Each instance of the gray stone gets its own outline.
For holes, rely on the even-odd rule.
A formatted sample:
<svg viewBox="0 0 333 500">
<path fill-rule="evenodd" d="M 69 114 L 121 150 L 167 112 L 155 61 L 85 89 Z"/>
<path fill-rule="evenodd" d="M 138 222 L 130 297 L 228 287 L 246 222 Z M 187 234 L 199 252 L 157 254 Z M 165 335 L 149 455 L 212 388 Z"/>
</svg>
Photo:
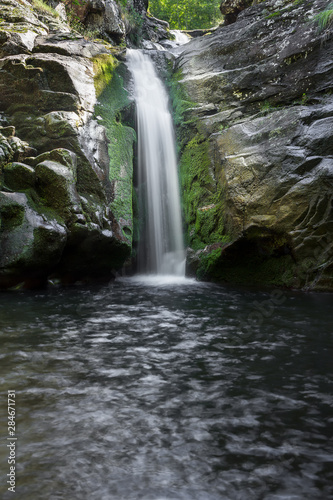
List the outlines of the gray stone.
<svg viewBox="0 0 333 500">
<path fill-rule="evenodd" d="M 227 280 L 238 279 L 241 273 L 245 280 L 253 279 L 253 270 L 242 268 L 242 251 L 253 257 L 253 264 L 265 271 L 257 279 L 268 283 L 316 289 L 332 288 L 333 238 L 332 234 L 333 170 L 333 99 L 331 93 L 333 67 L 331 59 L 332 39 L 319 31 L 313 17 L 328 5 L 325 1 L 315 0 L 309 9 L 309 2 L 292 3 L 285 1 L 268 0 L 240 12 L 236 23 L 217 29 L 215 33 L 188 42 L 176 63 L 176 70 L 180 70 L 182 75 L 180 83 L 189 100 L 197 103 L 196 107 L 187 110 L 186 117 L 192 124 L 189 140 L 196 133 L 208 144 L 211 157 L 211 188 L 220 193 L 219 206 L 223 206 L 224 235 L 231 242 L 223 251 L 214 269 L 215 276 Z M 270 264 L 276 275 L 267 272 Z M 206 178 L 201 180 L 203 186 L 208 182 Z M 201 199 L 198 210 L 206 201 Z"/>
<path fill-rule="evenodd" d="M 85 25 L 92 29 L 98 30 L 102 35 L 104 34 L 116 39 L 121 39 L 125 34 L 125 25 L 121 17 L 121 13 L 118 4 L 113 0 L 89 0 L 86 5 L 85 12 Z"/>
<path fill-rule="evenodd" d="M 67 239 L 67 232 L 64 226 L 58 223 L 57 219 L 37 212 L 31 207 L 26 195 L 22 193 L 0 193 L 0 208 L 1 228 L 0 251 L 0 288 L 6 288 L 15 285 L 20 282 L 24 282 L 28 288 L 37 283 L 42 284 L 60 259 Z"/>
<path fill-rule="evenodd" d="M 0 105 L 1 111 L 0 144 L 0 216 L 1 220 L 0 243 L 0 288 L 7 288 L 21 282 L 30 287 L 42 285 L 53 272 L 65 283 L 85 279 L 111 279 L 113 270 L 120 267 L 129 255 L 130 243 L 123 234 L 119 223 L 110 209 L 111 202 L 117 202 L 115 190 L 109 179 L 110 159 L 104 126 L 94 120 L 97 92 L 101 93 L 100 79 L 105 69 L 111 74 L 116 65 L 107 43 L 90 42 L 71 30 L 67 24 L 53 14 L 36 10 L 25 0 L 3 0 L 5 21 L 0 27 Z M 109 15 L 105 29 L 122 36 L 122 20 L 117 28 L 111 26 L 112 11 L 118 8 L 111 2 L 106 2 Z"/>
</svg>

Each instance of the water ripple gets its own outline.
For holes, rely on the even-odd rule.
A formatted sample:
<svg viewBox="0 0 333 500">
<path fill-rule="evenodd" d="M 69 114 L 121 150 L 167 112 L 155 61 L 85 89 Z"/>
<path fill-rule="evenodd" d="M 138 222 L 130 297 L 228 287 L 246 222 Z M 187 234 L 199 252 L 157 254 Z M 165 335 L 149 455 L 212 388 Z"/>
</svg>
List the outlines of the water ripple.
<svg viewBox="0 0 333 500">
<path fill-rule="evenodd" d="M 331 297 L 286 293 L 287 299 L 275 314 L 246 332 L 239 329 L 239 317 L 249 315 L 254 305 L 267 301 L 267 292 L 225 289 L 213 285 L 189 283 L 148 283 L 139 278 L 120 280 L 105 288 L 59 290 L 14 296 L 4 295 L 0 305 L 1 353 L 0 387 L 3 395 L 10 387 L 17 390 L 17 417 L 19 446 L 18 469 L 20 498 L 27 500 L 61 499 L 80 500 L 290 500 L 333 499 L 333 448 L 331 430 L 333 419 L 332 374 Z M 6 460 L 3 446 L 0 459 Z M 1 498 L 12 498 L 5 491 Z"/>
</svg>

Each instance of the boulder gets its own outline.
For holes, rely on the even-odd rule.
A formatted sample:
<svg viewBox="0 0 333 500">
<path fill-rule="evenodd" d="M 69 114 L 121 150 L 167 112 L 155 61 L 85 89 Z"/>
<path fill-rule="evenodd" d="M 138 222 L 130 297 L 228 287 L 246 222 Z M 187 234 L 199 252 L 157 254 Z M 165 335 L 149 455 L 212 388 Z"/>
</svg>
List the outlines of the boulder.
<svg viewBox="0 0 333 500">
<path fill-rule="evenodd" d="M 18 162 L 13 162 L 5 165 L 3 169 L 3 177 L 4 185 L 13 191 L 19 191 L 28 189 L 35 186 L 35 170 L 28 165 Z"/>
<path fill-rule="evenodd" d="M 0 288 L 8 288 L 23 282 L 28 289 L 45 284 L 48 276 L 60 260 L 67 238 L 67 232 L 65 227 L 56 220 L 49 212 L 47 218 L 41 211 L 33 209 L 33 202 L 23 193 L 10 193 L 0 192 L 0 215 L 1 225 L 0 254 Z"/>
</svg>

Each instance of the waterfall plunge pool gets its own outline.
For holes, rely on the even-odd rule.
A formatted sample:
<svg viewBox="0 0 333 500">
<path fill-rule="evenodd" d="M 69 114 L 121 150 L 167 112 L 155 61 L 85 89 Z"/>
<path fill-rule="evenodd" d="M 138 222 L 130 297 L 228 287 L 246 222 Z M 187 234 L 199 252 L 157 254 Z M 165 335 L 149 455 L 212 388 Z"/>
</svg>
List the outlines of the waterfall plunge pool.
<svg viewBox="0 0 333 500">
<path fill-rule="evenodd" d="M 332 386 L 332 296 L 283 292 L 278 306 L 269 292 L 226 288 L 192 281 L 169 283 L 137 279 L 121 279 L 103 288 L 75 288 L 3 295 L 0 306 L 1 346 L 1 412 L 7 412 L 7 389 L 16 390 L 17 448 L 16 497 L 28 500 L 260 500 L 333 499 Z M 8 473 L 5 416 L 2 420 L 1 471 Z M 256 324 L 244 329 L 255 311 L 267 311 Z M 13 498 L 2 478 L 1 499 Z"/>
</svg>

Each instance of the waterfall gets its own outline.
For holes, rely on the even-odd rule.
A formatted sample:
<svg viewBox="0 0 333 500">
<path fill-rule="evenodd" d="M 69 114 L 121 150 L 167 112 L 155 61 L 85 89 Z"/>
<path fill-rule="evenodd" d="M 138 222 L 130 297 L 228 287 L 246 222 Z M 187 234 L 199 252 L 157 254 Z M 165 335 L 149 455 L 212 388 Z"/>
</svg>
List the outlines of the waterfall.
<svg viewBox="0 0 333 500">
<path fill-rule="evenodd" d="M 134 94 L 136 106 L 138 145 L 138 190 L 140 218 L 145 221 L 140 228 L 140 241 L 138 251 L 138 260 L 139 272 L 161 275 L 172 275 L 185 276 L 185 254 L 183 241 L 180 198 L 175 143 L 172 119 L 168 106 L 168 95 L 156 72 L 152 60 L 139 50 L 127 50 L 128 66 L 134 80 Z"/>
<path fill-rule="evenodd" d="M 175 41 L 178 45 L 182 45 L 187 43 L 190 41 L 190 37 L 186 34 L 179 30 L 170 30 L 170 33 L 175 36 Z"/>
</svg>

